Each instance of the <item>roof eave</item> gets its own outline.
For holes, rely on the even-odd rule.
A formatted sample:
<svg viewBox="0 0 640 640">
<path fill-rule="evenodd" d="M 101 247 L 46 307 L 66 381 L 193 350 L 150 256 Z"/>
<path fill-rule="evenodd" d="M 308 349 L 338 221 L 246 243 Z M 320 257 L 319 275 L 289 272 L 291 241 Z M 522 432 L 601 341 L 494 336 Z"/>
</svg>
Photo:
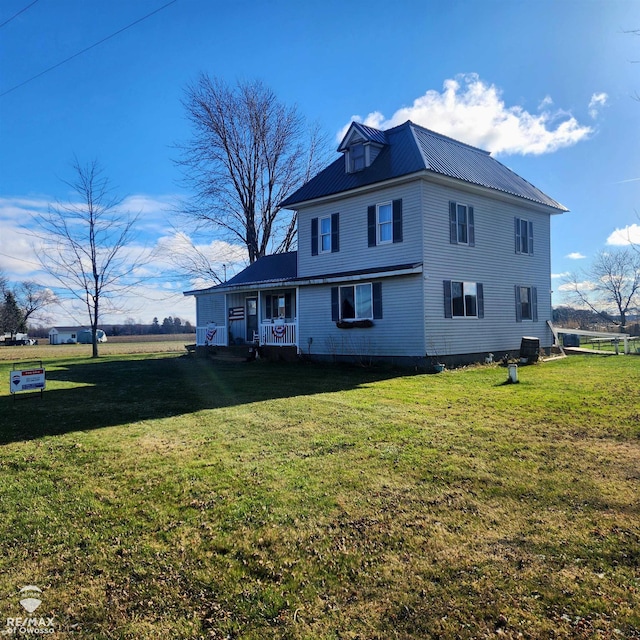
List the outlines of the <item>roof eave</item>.
<svg viewBox="0 0 640 640">
<path fill-rule="evenodd" d="M 510 202 L 516 202 L 533 207 L 540 208 L 553 215 L 558 215 L 569 211 L 569 209 L 560 204 L 556 207 L 512 193 L 466 181 L 459 178 L 450 177 L 429 169 L 424 169 L 416 172 L 374 183 L 294 203 L 290 205 L 292 209 L 298 210 L 305 207 L 323 203 L 328 203 L 339 200 L 347 196 L 353 196 L 388 187 L 394 186 L 419 179 L 424 179 L 458 189 L 463 187 L 467 190 L 476 192 L 506 200 Z"/>
<path fill-rule="evenodd" d="M 314 198 L 288 204 L 291 209 L 297 210 L 304 207 L 313 205 L 342 199 L 346 195 L 350 196 L 377 190 L 383 187 L 393 186 L 412 181 L 418 178 L 423 171 L 420 171 L 364 185 Z"/>
<path fill-rule="evenodd" d="M 456 188 L 479 193 L 506 201 L 541 209 L 552 215 L 558 215 L 570 211 L 564 205 L 557 203 L 558 207 L 544 203 L 540 201 L 498 189 L 463 180 L 464 179 L 450 177 L 431 170 L 420 171 L 422 179 Z"/>
</svg>

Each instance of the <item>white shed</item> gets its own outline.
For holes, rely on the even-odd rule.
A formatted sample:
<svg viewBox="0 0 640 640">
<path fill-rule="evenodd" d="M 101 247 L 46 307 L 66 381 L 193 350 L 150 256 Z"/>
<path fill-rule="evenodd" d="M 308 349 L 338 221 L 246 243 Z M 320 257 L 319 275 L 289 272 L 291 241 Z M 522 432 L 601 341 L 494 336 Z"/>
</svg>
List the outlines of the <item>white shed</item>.
<svg viewBox="0 0 640 640">
<path fill-rule="evenodd" d="M 68 344 L 74 344 L 78 342 L 78 334 L 85 329 L 82 327 L 53 327 L 49 333 L 49 340 L 51 345 Z"/>
</svg>

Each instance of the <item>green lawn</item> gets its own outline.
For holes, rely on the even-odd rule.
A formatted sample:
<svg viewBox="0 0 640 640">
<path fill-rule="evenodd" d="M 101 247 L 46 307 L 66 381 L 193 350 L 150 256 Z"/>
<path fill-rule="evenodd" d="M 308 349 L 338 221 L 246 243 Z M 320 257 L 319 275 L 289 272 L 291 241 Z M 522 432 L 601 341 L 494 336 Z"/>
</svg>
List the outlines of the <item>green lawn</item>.
<svg viewBox="0 0 640 640">
<path fill-rule="evenodd" d="M 640 357 L 577 356 L 519 369 L 520 385 L 506 385 L 507 369 L 489 366 L 426 375 L 386 370 L 286 364 L 217 362 L 169 353 L 104 356 L 95 362 L 83 357 L 48 361 L 45 398 L 8 395 L 10 363 L 0 361 L 0 633 L 8 617 L 25 615 L 16 592 L 26 584 L 42 588 L 42 605 L 33 615 L 54 616 L 55 638 L 212 638 L 338 640 L 457 638 L 640 638 Z"/>
</svg>

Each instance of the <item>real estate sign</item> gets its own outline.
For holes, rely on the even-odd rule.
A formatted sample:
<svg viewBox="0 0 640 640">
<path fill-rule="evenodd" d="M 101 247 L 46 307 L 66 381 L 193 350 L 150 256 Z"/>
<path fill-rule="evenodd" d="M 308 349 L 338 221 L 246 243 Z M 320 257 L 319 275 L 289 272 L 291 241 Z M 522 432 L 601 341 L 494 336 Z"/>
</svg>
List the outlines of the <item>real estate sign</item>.
<svg viewBox="0 0 640 640">
<path fill-rule="evenodd" d="M 45 371 L 44 367 L 21 370 L 12 370 L 10 373 L 10 392 L 13 393 L 24 391 L 41 390 L 45 389 L 46 382 L 45 377 Z"/>
</svg>

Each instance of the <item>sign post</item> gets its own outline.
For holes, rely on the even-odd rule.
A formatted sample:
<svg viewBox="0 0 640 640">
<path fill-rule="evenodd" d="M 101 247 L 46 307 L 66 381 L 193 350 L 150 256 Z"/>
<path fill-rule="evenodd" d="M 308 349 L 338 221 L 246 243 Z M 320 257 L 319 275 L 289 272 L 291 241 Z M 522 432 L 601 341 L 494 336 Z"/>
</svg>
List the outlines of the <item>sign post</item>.
<svg viewBox="0 0 640 640">
<path fill-rule="evenodd" d="M 46 385 L 46 373 L 41 361 L 31 363 L 14 363 L 10 375 L 10 393 L 15 397 L 15 393 L 26 391 L 35 391 L 39 390 L 41 398 Z M 35 365 L 28 368 L 23 368 L 27 364 Z"/>
</svg>

